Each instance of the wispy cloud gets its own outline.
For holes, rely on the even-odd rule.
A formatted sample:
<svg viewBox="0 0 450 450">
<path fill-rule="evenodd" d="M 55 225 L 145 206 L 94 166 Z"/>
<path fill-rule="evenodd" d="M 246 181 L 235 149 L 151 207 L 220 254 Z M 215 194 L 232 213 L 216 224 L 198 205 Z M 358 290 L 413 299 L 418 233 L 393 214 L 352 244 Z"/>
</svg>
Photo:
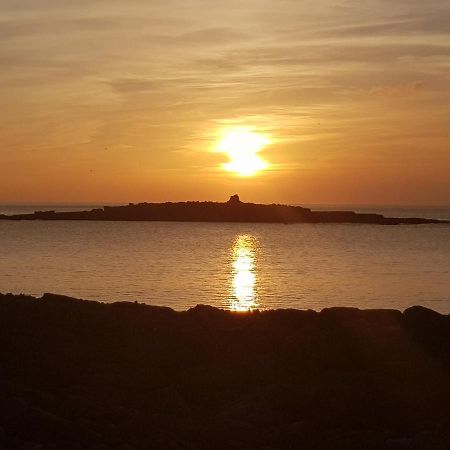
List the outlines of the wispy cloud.
<svg viewBox="0 0 450 450">
<path fill-rule="evenodd" d="M 70 177 L 76 177 L 102 156 L 104 147 L 126 149 L 110 155 L 109 167 L 125 167 L 124 171 L 164 182 L 158 171 L 174 167 L 181 181 L 170 181 L 183 186 L 183 166 L 206 173 L 216 161 L 208 153 L 216 129 L 227 124 L 249 124 L 274 135 L 274 143 L 267 151 L 278 169 L 292 172 L 305 165 L 323 174 L 328 170 L 325 161 L 348 167 L 370 161 L 391 167 L 404 162 L 405 154 L 416 155 L 422 152 L 435 161 L 437 173 L 450 165 L 450 157 L 441 150 L 450 145 L 446 120 L 450 113 L 450 6 L 447 0 L 416 1 L 363 0 L 357 3 L 344 0 L 325 0 L 315 3 L 304 0 L 252 1 L 179 0 L 131 1 L 70 0 L 3 0 L 0 4 L 0 92 L 3 107 L 0 112 L 1 154 L 21 167 L 30 167 L 31 153 L 58 166 Z M 2 182 L 14 186 L 14 171 L 8 171 Z M 426 142 L 417 132 L 426 125 L 429 135 Z M 279 179 L 278 183 L 294 184 L 294 179 Z"/>
</svg>

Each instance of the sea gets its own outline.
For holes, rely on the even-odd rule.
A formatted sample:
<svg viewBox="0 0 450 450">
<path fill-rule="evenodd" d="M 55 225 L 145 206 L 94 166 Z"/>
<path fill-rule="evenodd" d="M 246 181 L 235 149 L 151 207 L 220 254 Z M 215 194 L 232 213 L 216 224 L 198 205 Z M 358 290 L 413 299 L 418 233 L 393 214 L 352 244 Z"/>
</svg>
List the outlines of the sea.
<svg viewBox="0 0 450 450">
<path fill-rule="evenodd" d="M 389 226 L 360 224 L 288 224 L 139 222 L 34 221 L 0 221 L 0 292 L 40 296 L 47 292 L 103 302 L 134 301 L 184 310 L 203 304 L 236 311 L 285 308 L 320 310 L 337 306 L 367 308 L 391 308 L 403 310 L 414 305 L 421 305 L 446 314 L 450 314 L 450 224 Z M 379 213 L 393 217 L 420 217 L 450 220 L 450 207 L 409 207 L 345 205 L 305 205 L 317 210 L 348 210 Z M 91 209 L 99 205 L 0 205 L 0 214 L 28 213 L 38 210 L 70 211 Z"/>
</svg>

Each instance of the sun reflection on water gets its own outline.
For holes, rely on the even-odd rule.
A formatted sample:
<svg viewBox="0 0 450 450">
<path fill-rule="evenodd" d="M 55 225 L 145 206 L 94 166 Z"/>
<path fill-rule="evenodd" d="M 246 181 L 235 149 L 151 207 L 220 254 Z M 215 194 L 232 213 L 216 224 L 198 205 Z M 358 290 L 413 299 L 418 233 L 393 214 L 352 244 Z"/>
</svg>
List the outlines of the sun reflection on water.
<svg viewBox="0 0 450 450">
<path fill-rule="evenodd" d="M 257 308 L 257 303 L 256 284 L 257 280 L 256 271 L 256 239 L 250 235 L 242 234 L 237 237 L 231 250 L 232 262 L 232 285 L 230 303 L 230 309 L 236 311 L 247 311 Z"/>
</svg>

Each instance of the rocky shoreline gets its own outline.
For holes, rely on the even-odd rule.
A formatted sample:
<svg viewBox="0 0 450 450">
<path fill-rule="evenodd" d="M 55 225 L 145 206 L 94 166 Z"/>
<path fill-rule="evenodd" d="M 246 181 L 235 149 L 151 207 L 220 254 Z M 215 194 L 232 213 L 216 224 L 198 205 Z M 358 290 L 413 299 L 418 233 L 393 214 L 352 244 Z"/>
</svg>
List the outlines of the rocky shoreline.
<svg viewBox="0 0 450 450">
<path fill-rule="evenodd" d="M 352 308 L 332 308 L 321 311 L 277 310 L 237 314 L 202 305 L 183 312 L 135 303 L 97 303 L 48 294 L 39 299 L 24 295 L 0 294 L 0 449 L 24 449 L 115 449 L 119 450 L 158 449 L 399 449 L 445 450 L 450 447 L 450 317 L 421 307 L 410 308 L 403 312 L 392 310 L 360 310 Z"/>
<path fill-rule="evenodd" d="M 86 211 L 65 212 L 45 211 L 37 211 L 31 214 L 0 215 L 0 220 L 78 220 L 101 221 L 169 221 L 192 222 L 238 222 L 261 223 L 351 223 L 389 225 L 412 224 L 429 224 L 450 223 L 450 221 L 421 218 L 396 218 L 386 217 L 380 214 L 364 213 L 357 213 L 353 211 L 313 211 L 306 207 L 275 204 L 267 205 L 241 202 L 238 195 L 232 195 L 228 202 L 221 203 L 217 202 L 142 203 L 119 206 L 107 206 Z"/>
</svg>

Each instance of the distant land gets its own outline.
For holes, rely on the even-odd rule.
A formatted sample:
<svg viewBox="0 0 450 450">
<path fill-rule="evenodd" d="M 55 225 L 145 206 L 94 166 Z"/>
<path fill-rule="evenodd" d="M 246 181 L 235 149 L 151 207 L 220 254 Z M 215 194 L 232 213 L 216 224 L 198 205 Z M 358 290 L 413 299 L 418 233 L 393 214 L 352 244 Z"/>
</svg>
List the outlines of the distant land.
<svg viewBox="0 0 450 450">
<path fill-rule="evenodd" d="M 433 219 L 386 217 L 380 214 L 370 213 L 357 213 L 353 211 L 314 211 L 309 208 L 298 206 L 275 204 L 259 204 L 242 202 L 238 195 L 232 195 L 228 202 L 192 201 L 184 202 L 146 203 L 130 204 L 122 206 L 107 206 L 84 211 L 71 211 L 57 212 L 53 210 L 47 211 L 37 211 L 28 214 L 0 215 L 0 220 L 80 220 L 103 221 L 168 221 L 191 222 L 242 222 L 265 223 L 355 223 L 388 225 L 411 224 L 429 224 L 450 223 L 450 221 Z"/>
</svg>

